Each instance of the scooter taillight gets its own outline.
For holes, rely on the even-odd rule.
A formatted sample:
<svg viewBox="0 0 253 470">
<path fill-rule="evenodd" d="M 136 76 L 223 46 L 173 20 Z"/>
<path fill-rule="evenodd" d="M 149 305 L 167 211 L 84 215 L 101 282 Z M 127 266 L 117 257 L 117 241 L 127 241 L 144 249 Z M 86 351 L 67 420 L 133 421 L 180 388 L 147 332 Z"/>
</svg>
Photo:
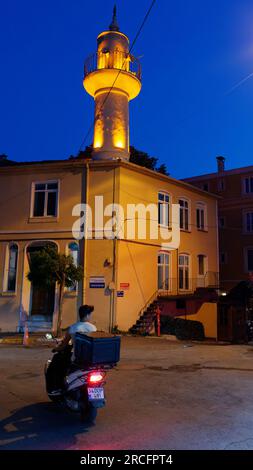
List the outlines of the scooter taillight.
<svg viewBox="0 0 253 470">
<path fill-rule="evenodd" d="M 89 384 L 94 385 L 98 384 L 103 381 L 105 377 L 105 373 L 101 372 L 91 372 L 88 376 L 88 382 Z"/>
</svg>

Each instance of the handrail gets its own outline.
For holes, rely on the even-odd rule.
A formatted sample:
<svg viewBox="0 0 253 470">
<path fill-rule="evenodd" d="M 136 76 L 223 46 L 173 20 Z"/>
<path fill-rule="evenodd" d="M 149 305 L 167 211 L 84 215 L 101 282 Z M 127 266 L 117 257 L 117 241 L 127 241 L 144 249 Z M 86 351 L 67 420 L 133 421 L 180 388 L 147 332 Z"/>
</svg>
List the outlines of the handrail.
<svg viewBox="0 0 253 470">
<path fill-rule="evenodd" d="M 176 280 L 177 294 L 182 295 L 191 294 L 195 292 L 199 288 L 214 288 L 219 289 L 219 273 L 212 271 L 207 271 L 203 276 L 203 285 L 201 285 L 201 277 L 189 278 L 189 289 L 179 289 L 179 278 L 168 278 L 163 281 L 162 287 L 158 288 L 147 301 L 140 311 L 139 314 L 139 318 L 152 303 L 159 295 L 159 293 L 166 292 L 170 295 L 174 295 L 170 284 Z M 215 282 L 209 282 L 212 278 Z"/>
<path fill-rule="evenodd" d="M 141 81 L 141 65 L 139 60 L 132 55 L 123 51 L 116 49 L 113 50 L 103 52 L 103 51 L 92 54 L 87 58 L 84 64 L 84 78 L 91 73 L 97 70 L 106 69 L 112 69 L 121 70 L 129 73 L 135 76 Z"/>
</svg>

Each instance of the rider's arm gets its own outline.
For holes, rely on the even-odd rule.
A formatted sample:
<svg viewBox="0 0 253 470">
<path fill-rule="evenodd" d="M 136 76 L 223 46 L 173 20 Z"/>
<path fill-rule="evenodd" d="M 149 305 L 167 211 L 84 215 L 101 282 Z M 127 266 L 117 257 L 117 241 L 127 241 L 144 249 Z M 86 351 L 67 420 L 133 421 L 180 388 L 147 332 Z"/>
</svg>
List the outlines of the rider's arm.
<svg viewBox="0 0 253 470">
<path fill-rule="evenodd" d="M 67 331 L 63 339 L 60 344 L 56 347 L 54 348 L 54 352 L 58 352 L 64 350 L 69 343 L 70 339 L 71 341 L 71 336 L 68 331 Z"/>
</svg>

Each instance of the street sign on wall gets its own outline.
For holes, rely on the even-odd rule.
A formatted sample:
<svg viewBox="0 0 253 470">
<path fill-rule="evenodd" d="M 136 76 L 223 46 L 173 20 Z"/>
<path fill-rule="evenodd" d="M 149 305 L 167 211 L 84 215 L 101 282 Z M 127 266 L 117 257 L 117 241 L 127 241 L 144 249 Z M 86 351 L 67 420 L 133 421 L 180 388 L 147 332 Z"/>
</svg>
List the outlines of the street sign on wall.
<svg viewBox="0 0 253 470">
<path fill-rule="evenodd" d="M 121 283 L 120 284 L 120 290 L 128 290 L 130 287 L 130 283 L 128 282 L 123 282 Z"/>
<path fill-rule="evenodd" d="M 102 276 L 91 276 L 89 279 L 89 287 L 92 288 L 105 288 L 105 278 Z"/>
<path fill-rule="evenodd" d="M 124 291 L 117 291 L 117 297 L 124 297 Z"/>
</svg>

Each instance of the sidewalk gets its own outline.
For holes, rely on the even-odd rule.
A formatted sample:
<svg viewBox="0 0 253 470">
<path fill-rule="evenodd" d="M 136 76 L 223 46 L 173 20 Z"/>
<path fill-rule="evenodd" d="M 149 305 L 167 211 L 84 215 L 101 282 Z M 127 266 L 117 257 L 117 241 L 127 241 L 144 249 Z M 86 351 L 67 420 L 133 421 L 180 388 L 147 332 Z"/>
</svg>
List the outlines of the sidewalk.
<svg viewBox="0 0 253 470">
<path fill-rule="evenodd" d="M 46 333 L 30 333 L 28 339 L 28 343 L 27 347 L 34 346 L 43 346 L 52 347 L 55 343 L 55 341 L 53 337 L 52 338 L 46 337 Z M 23 345 L 24 335 L 23 333 L 0 333 L 0 344 L 7 345 Z"/>
</svg>

